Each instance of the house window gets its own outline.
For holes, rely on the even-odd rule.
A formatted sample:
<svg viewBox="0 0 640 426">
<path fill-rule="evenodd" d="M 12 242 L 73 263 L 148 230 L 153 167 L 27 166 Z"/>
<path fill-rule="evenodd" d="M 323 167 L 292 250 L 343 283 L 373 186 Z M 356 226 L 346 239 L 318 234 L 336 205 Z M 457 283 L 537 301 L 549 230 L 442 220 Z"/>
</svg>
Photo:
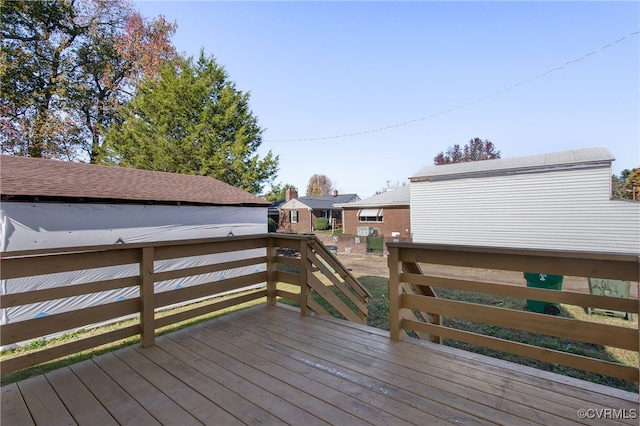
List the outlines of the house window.
<svg viewBox="0 0 640 426">
<path fill-rule="evenodd" d="M 322 210 L 322 216 L 323 218 L 327 218 L 328 220 L 329 216 L 328 211 L 326 210 Z"/>
<path fill-rule="evenodd" d="M 383 222 L 383 209 L 360 209 L 357 214 L 360 222 L 363 223 L 379 223 Z"/>
<path fill-rule="evenodd" d="M 290 222 L 293 223 L 298 223 L 298 211 L 291 211 L 290 214 Z"/>
</svg>

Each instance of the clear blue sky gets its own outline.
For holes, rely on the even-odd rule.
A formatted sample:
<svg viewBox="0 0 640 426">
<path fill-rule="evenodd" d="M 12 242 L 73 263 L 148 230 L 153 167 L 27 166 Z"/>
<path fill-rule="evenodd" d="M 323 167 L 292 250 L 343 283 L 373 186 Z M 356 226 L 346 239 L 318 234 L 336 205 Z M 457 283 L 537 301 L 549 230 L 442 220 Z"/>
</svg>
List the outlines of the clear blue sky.
<svg viewBox="0 0 640 426">
<path fill-rule="evenodd" d="M 454 144 L 463 145 L 475 137 L 491 140 L 506 158 L 605 145 L 614 154 L 613 173 L 640 166 L 640 3 L 636 1 L 618 2 L 511 2 L 279 2 L 139 1 L 135 4 L 146 18 L 161 14 L 179 25 L 173 41 L 179 51 L 197 56 L 201 48 L 223 65 L 239 90 L 251 93 L 250 105 L 264 130 L 261 155 L 270 150 L 280 157 L 280 171 L 274 182 L 295 184 L 303 194 L 309 179 L 315 173 L 327 175 L 341 193 L 356 193 L 365 199 L 388 184 L 405 183 L 412 174 L 433 163 L 433 156 Z"/>
</svg>

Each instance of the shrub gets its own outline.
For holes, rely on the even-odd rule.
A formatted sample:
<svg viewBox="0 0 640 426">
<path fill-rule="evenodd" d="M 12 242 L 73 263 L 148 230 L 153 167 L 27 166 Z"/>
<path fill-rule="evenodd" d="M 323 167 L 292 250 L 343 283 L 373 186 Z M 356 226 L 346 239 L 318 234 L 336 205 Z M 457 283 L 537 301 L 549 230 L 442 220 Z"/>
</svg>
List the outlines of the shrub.
<svg viewBox="0 0 640 426">
<path fill-rule="evenodd" d="M 274 219 L 268 218 L 268 219 L 268 232 L 277 232 L 277 224 Z"/>
<path fill-rule="evenodd" d="M 315 229 L 318 230 L 324 230 L 329 229 L 329 220 L 326 218 L 317 218 L 315 222 Z"/>
</svg>

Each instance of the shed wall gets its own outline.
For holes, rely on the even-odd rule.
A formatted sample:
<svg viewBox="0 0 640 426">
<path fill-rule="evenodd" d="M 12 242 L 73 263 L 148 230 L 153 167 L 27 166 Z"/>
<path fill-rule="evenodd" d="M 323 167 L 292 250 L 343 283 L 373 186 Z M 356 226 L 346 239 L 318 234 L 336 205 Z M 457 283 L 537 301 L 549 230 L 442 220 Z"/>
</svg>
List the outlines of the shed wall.
<svg viewBox="0 0 640 426">
<path fill-rule="evenodd" d="M 0 207 L 0 244 L 2 252 L 35 249 L 182 240 L 260 234 L 267 233 L 267 207 L 129 205 L 4 202 Z M 0 323 L 5 324 L 120 300 L 139 297 L 139 289 L 135 287 L 121 289 L 22 306 L 0 309 Z M 0 281 L 0 295 L 23 292 L 65 285 L 73 285 L 95 280 L 134 276 L 138 274 L 137 264 L 115 267 L 110 267 Z M 262 272 L 267 268 L 263 263 L 249 266 L 160 282 L 155 284 L 157 292 L 222 280 L 252 272 Z M 252 249 L 240 252 L 222 253 L 157 262 L 155 266 L 157 271 L 185 268 L 264 255 L 265 249 Z"/>
<path fill-rule="evenodd" d="M 610 199 L 610 167 L 530 173 L 502 176 L 453 179 L 411 183 L 411 225 L 414 242 L 524 248 L 629 253 L 640 253 L 640 203 Z"/>
<path fill-rule="evenodd" d="M 91 245 L 105 245 L 118 243 L 135 243 L 216 237 L 232 235 L 258 234 L 267 232 L 267 207 L 203 206 L 182 206 L 55 203 L 3 202 L 0 206 L 0 252 Z"/>
</svg>

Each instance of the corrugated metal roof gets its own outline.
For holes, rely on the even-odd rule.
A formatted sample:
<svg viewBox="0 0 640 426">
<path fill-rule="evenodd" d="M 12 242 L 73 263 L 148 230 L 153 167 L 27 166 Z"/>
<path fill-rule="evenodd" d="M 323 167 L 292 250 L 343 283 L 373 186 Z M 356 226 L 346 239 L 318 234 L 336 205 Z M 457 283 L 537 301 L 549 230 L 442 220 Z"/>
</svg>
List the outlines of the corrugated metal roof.
<svg viewBox="0 0 640 426">
<path fill-rule="evenodd" d="M 406 185 L 391 189 L 390 189 L 380 194 L 375 195 L 366 199 L 352 203 L 341 205 L 344 208 L 357 208 L 383 206 L 410 205 L 410 185 Z"/>
<path fill-rule="evenodd" d="M 0 189 L 3 199 L 17 199 L 28 197 L 45 199 L 49 201 L 66 200 L 107 201 L 120 201 L 140 203 L 186 203 L 208 205 L 240 205 L 267 206 L 271 203 L 261 198 L 210 177 L 180 174 L 78 163 L 49 160 L 36 158 L 2 155 L 0 159 Z"/>
<path fill-rule="evenodd" d="M 504 174 L 511 172 L 517 172 L 538 171 L 548 169 L 569 168 L 579 166 L 599 165 L 610 164 L 615 158 L 608 149 L 601 147 L 574 150 L 521 157 L 495 159 L 426 167 L 410 177 L 410 181 L 416 181 L 438 179 L 449 179 L 465 177 Z"/>
</svg>

